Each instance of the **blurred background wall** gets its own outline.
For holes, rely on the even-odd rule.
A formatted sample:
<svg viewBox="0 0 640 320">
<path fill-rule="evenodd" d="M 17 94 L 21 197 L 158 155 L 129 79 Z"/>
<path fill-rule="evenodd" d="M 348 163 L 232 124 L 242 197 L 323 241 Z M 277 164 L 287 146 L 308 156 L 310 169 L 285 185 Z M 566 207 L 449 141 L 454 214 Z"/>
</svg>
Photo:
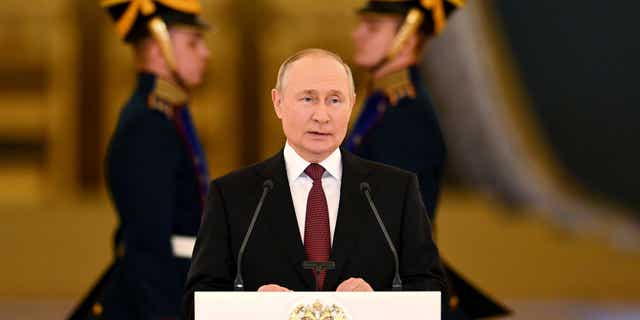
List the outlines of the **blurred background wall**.
<svg viewBox="0 0 640 320">
<path fill-rule="evenodd" d="M 452 19 L 443 36 L 428 47 L 423 68 L 438 108 L 450 153 L 449 174 L 440 207 L 437 237 L 443 256 L 474 283 L 516 310 L 515 318 L 531 318 L 544 312 L 582 319 L 583 311 L 600 305 L 611 314 L 636 315 L 640 304 L 640 250 L 631 239 L 638 231 L 638 137 L 638 91 L 634 89 L 640 48 L 630 31 L 638 28 L 632 14 L 639 8 L 634 1 L 623 1 L 622 10 L 606 11 L 600 1 L 524 1 L 472 1 Z M 0 314 L 46 319 L 62 318 L 111 261 L 111 235 L 117 221 L 104 187 L 103 157 L 120 108 L 132 90 L 135 78 L 130 50 L 120 43 L 98 1 L 74 0 L 5 0 L 0 16 L 0 136 Z M 296 50 L 318 46 L 338 53 L 350 61 L 350 31 L 357 20 L 354 11 L 364 1 L 252 0 L 202 0 L 206 18 L 214 27 L 206 36 L 213 53 L 205 84 L 196 90 L 191 107 L 214 177 L 263 159 L 280 149 L 284 140 L 271 106 L 270 94 L 280 62 Z M 580 208 L 558 197 L 561 189 L 541 187 L 530 192 L 539 177 L 560 175 L 564 184 L 580 190 L 581 199 L 600 200 L 616 210 L 595 210 L 594 228 L 608 232 L 585 232 L 571 226 L 587 219 Z M 355 82 L 362 88 L 367 78 L 358 70 Z M 538 163 L 534 170 L 519 163 Z"/>
<path fill-rule="evenodd" d="M 631 31 L 639 27 L 634 13 L 640 11 L 640 3 L 633 1 L 621 1 L 617 10 L 605 10 L 599 1 L 528 1 L 521 3 L 503 0 L 495 2 L 495 11 L 522 75 L 523 82 L 531 99 L 531 110 L 540 124 L 559 160 L 581 184 L 592 190 L 640 211 L 640 148 L 635 147 L 640 130 L 637 120 L 640 116 L 640 94 L 635 80 L 640 69 L 640 44 L 634 40 Z"/>
</svg>

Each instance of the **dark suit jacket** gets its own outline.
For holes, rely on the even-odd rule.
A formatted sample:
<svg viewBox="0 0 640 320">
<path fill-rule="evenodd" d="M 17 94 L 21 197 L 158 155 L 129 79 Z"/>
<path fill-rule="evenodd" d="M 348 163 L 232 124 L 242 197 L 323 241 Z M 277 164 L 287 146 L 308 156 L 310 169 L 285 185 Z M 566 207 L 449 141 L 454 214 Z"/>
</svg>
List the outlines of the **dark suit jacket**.
<svg viewBox="0 0 640 320">
<path fill-rule="evenodd" d="M 281 152 L 269 160 L 214 180 L 210 186 L 203 223 L 199 231 L 191 267 L 187 278 L 185 300 L 186 319 L 193 319 L 193 295 L 195 291 L 230 291 L 236 274 L 237 254 L 262 191 L 263 182 L 270 178 L 275 186 L 265 200 L 263 208 L 247 246 L 243 260 L 242 273 L 246 290 L 254 291 L 264 284 L 274 283 L 296 291 L 312 291 L 315 287 L 312 272 L 302 268 L 305 254 L 298 227 L 287 178 L 283 154 Z M 342 150 L 343 172 L 337 222 L 330 260 L 336 261 L 336 269 L 328 272 L 324 286 L 324 290 L 333 291 L 343 281 L 351 277 L 361 277 L 371 285 L 374 290 L 390 290 L 394 272 L 394 261 L 383 235 L 360 189 L 360 182 L 370 183 L 372 197 L 398 251 L 400 262 L 400 273 L 406 290 L 430 290 L 445 291 L 446 287 L 437 249 L 431 237 L 431 228 L 420 196 L 416 175 L 402 170 L 362 159 Z"/>
</svg>

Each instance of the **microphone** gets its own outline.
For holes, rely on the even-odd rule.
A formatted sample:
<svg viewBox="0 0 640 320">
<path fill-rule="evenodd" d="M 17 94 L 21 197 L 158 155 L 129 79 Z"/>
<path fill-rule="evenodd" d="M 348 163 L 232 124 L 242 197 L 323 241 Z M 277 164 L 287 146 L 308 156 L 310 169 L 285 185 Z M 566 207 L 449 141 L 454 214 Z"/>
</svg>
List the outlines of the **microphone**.
<svg viewBox="0 0 640 320">
<path fill-rule="evenodd" d="M 253 216 L 247 231 L 239 249 L 237 260 L 237 270 L 236 277 L 234 281 L 234 291 L 244 291 L 244 284 L 241 273 L 242 260 L 247 243 L 251 235 L 256 221 L 258 216 L 261 211 L 264 200 L 267 196 L 268 192 L 272 190 L 274 186 L 273 181 L 269 179 L 264 181 L 263 186 L 263 192 L 254 212 Z"/>
<path fill-rule="evenodd" d="M 370 207 L 375 217 L 391 251 L 394 259 L 395 265 L 395 272 L 393 281 L 392 286 L 392 291 L 402 291 L 402 282 L 399 273 L 399 261 L 396 249 L 381 218 L 371 197 L 370 192 L 370 185 L 366 182 L 362 182 L 360 185 L 360 189 L 361 191 L 367 199 Z"/>
</svg>

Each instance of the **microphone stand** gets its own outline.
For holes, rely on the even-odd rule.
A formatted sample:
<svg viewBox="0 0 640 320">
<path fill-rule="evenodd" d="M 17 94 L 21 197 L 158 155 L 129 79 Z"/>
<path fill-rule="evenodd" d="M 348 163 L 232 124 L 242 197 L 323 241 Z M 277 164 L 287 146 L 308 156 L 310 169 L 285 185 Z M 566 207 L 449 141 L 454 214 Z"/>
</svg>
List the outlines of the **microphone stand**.
<svg viewBox="0 0 640 320">
<path fill-rule="evenodd" d="M 234 281 L 234 291 L 244 291 L 244 284 L 241 273 L 242 260 L 247 243 L 250 236 L 252 232 L 258 216 L 261 211 L 264 200 L 268 193 L 273 187 L 273 182 L 270 180 L 265 180 L 263 184 L 263 192 L 254 212 L 253 216 L 240 248 L 238 253 L 237 264 L 237 268 L 236 277 Z"/>
<path fill-rule="evenodd" d="M 367 199 L 370 207 L 383 233 L 387 243 L 392 253 L 394 259 L 395 267 L 395 271 L 394 278 L 392 284 L 392 291 L 402 291 L 403 287 L 401 279 L 399 273 L 399 260 L 397 252 L 395 247 L 382 220 L 374 203 L 371 197 L 370 192 L 370 187 L 368 183 L 363 182 L 359 185 L 361 190 Z"/>
</svg>

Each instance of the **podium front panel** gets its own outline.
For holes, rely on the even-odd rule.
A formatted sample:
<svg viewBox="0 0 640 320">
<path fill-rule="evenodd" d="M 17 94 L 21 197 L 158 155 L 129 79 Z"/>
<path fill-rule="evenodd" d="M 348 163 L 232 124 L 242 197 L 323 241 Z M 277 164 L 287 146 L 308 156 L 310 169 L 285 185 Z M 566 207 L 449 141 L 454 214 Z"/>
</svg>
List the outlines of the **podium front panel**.
<svg viewBox="0 0 640 320">
<path fill-rule="evenodd" d="M 195 320 L 228 319 L 303 320 L 318 320 L 322 319 L 345 320 L 430 319 L 440 319 L 441 313 L 441 292 L 436 292 L 195 292 Z"/>
</svg>

